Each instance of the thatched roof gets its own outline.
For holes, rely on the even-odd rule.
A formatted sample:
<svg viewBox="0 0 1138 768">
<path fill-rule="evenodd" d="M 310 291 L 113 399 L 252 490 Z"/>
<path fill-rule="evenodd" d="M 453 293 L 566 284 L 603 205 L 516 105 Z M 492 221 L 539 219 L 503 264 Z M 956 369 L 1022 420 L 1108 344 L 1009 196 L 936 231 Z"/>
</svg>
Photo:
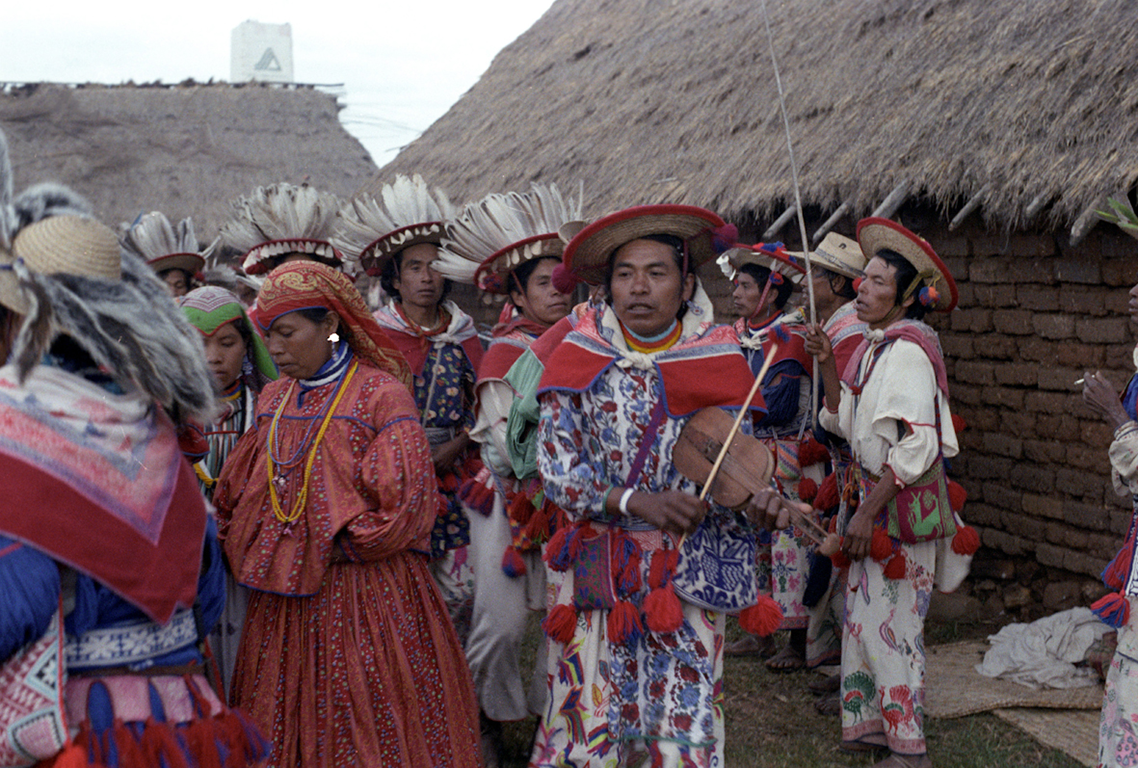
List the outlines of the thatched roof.
<svg viewBox="0 0 1138 768">
<path fill-rule="evenodd" d="M 192 82 L 176 86 L 30 85 L 0 90 L 0 127 L 7 135 L 17 191 L 40 181 L 60 181 L 90 198 L 100 219 L 113 226 L 133 219 L 141 212 L 160 210 L 173 220 L 192 215 L 199 239 L 211 241 L 228 212 L 228 202 L 260 185 L 281 181 L 297 183 L 307 180 L 319 189 L 349 196 L 375 175 L 376 168 L 365 148 L 339 124 L 337 98 L 311 88 L 258 85 L 201 84 Z"/>
<path fill-rule="evenodd" d="M 1119 0 L 766 0 L 789 113 L 805 203 L 823 217 L 845 202 L 855 217 L 869 213 L 900 184 L 950 214 L 984 189 L 983 215 L 996 227 L 1070 227 L 1104 197 L 1134 187 L 1138 166 L 1138 2 Z M 542 179 L 574 187 L 584 179 L 588 207 L 596 213 L 646 201 L 707 205 L 730 219 L 769 221 L 794 201 L 787 152 L 761 3 L 732 0 L 558 0 L 536 24 L 498 55 L 485 75 L 450 111 L 381 171 L 377 184 L 400 172 L 419 172 L 460 200 Z"/>
</svg>

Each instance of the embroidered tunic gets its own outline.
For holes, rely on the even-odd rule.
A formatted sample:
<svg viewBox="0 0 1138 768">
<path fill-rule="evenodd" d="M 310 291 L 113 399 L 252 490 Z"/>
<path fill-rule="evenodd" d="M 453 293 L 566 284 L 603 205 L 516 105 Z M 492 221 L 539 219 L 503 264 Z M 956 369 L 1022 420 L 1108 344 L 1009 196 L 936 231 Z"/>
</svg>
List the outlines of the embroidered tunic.
<svg viewBox="0 0 1138 768">
<path fill-rule="evenodd" d="M 608 556 L 590 556 L 554 582 L 553 604 L 578 606 L 579 617 L 571 641 L 550 647 L 550 696 L 530 765 L 576 765 L 606 758 L 621 763 L 647 757 L 662 765 L 715 765 L 723 737 L 721 676 L 724 611 L 755 603 L 754 534 L 740 515 L 714 505 L 699 530 L 684 542 L 674 583 L 682 601 L 683 622 L 676 632 L 646 633 L 621 643 L 607 636 L 605 603 L 583 604 L 598 573 L 611 575 Z M 715 402 L 738 407 L 749 388 L 747 368 L 729 327 L 710 327 L 709 314 L 687 313 L 680 342 L 668 352 L 645 355 L 629 351 L 611 310 L 603 306 L 587 312 L 548 364 L 539 392 L 541 411 L 537 460 L 548 497 L 578 522 L 589 520 L 610 549 L 632 541 L 641 559 L 635 594 L 624 594 L 639 606 L 648 590 L 651 562 L 679 546 L 679 539 L 634 516 L 610 516 L 603 507 L 611 488 L 629 486 L 648 492 L 675 490 L 697 494 L 696 484 L 680 475 L 669 456 L 691 412 Z M 719 370 L 730 384 L 714 393 L 704 387 L 707 369 Z M 640 467 L 635 467 L 644 440 L 650 441 Z"/>
</svg>

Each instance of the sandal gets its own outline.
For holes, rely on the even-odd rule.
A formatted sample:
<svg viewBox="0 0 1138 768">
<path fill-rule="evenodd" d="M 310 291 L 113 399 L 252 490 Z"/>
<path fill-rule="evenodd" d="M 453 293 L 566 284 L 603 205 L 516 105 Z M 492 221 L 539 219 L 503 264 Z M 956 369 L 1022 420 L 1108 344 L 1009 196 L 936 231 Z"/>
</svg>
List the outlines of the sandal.
<svg viewBox="0 0 1138 768">
<path fill-rule="evenodd" d="M 760 638 L 753 635 L 746 635 L 740 639 L 724 646 L 723 652 L 724 656 L 735 657 L 757 657 L 766 659 L 774 655 L 775 650 L 773 637 Z"/>
</svg>

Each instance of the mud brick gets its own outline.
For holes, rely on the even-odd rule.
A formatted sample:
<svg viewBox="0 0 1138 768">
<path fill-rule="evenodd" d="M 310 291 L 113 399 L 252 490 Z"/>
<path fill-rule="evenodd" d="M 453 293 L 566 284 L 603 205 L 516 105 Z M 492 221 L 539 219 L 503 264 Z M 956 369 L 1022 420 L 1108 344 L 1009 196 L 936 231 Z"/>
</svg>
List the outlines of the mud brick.
<svg viewBox="0 0 1138 768">
<path fill-rule="evenodd" d="M 1036 334 L 1046 339 L 1065 339 L 1073 337 L 1075 333 L 1075 318 L 1069 315 L 1057 314 L 1034 314 L 1032 318 L 1033 327 Z"/>
<path fill-rule="evenodd" d="M 1012 335 L 1030 335 L 1035 333 L 1034 321 L 1035 315 L 1028 310 L 1008 309 L 998 309 L 993 311 L 992 322 L 997 332 Z"/>
<path fill-rule="evenodd" d="M 974 503 L 970 501 L 966 507 L 966 512 L 968 523 L 975 525 L 984 525 L 998 527 L 1002 527 L 1002 519 L 1003 511 L 990 505 L 982 503 Z"/>
<path fill-rule="evenodd" d="M 1007 260 L 1000 258 L 991 258 L 986 256 L 995 252 L 984 245 L 977 246 L 974 241 L 973 246 L 973 251 L 982 257 L 970 259 L 968 275 L 971 282 L 975 284 L 1014 283 L 1016 279 L 1008 268 Z"/>
<path fill-rule="evenodd" d="M 1058 492 L 1072 497 L 1079 498 L 1088 503 L 1103 503 L 1105 485 L 1109 480 L 1104 480 L 1101 473 L 1066 467 L 1057 467 L 1054 472 L 1055 482 Z"/>
<path fill-rule="evenodd" d="M 977 433 L 983 435 L 982 444 L 988 452 L 1014 459 L 1021 458 L 1023 451 L 1023 441 L 1013 436 L 995 432 Z"/>
<path fill-rule="evenodd" d="M 998 478 L 1006 480 L 1016 462 L 1010 460 L 982 454 L 974 454 L 969 456 L 968 468 L 970 477 L 980 479 L 993 479 Z"/>
<path fill-rule="evenodd" d="M 1002 482 L 984 482 L 981 487 L 983 499 L 986 504 L 1006 510 L 1015 511 L 1021 510 L 1023 493 L 1008 487 Z M 967 508 L 971 520 L 973 503 L 969 503 Z"/>
<path fill-rule="evenodd" d="M 1065 549 L 1061 547 L 1045 543 L 1040 543 L 1035 550 L 1037 559 L 1042 565 L 1063 568 Z"/>
<path fill-rule="evenodd" d="M 1026 438 L 1032 435 L 1048 436 L 1048 433 L 1037 429 L 1037 415 L 1008 410 L 1000 412 L 1000 428 L 1006 432 Z"/>
<path fill-rule="evenodd" d="M 1109 467 L 1106 449 L 1113 440 L 1113 432 L 1109 425 L 1099 419 L 1089 417 L 1080 423 L 1079 432 L 1079 438 L 1082 443 L 1093 448 L 1097 454 L 1098 464 L 1105 468 Z"/>
<path fill-rule="evenodd" d="M 1025 408 L 1030 411 L 1060 414 L 1067 413 L 1067 396 L 1063 393 L 1044 391 L 1027 392 L 1025 398 Z"/>
<path fill-rule="evenodd" d="M 1106 299 L 1107 293 L 1100 288 L 1094 288 L 1078 285 L 1062 285 L 1059 289 L 1059 311 L 1079 316 L 1088 316 L 1099 317 L 1107 314 Z"/>
<path fill-rule="evenodd" d="M 1000 385 L 1006 385 L 1036 387 L 1041 366 L 1031 363 L 1009 363 L 994 366 L 995 382 Z"/>
<path fill-rule="evenodd" d="M 1117 537 L 1112 535 L 1094 533 L 1089 536 L 1088 552 L 1093 555 L 1108 559 L 1113 558 L 1124 542 Z"/>
<path fill-rule="evenodd" d="M 1063 564 L 1063 568 L 1072 572 L 1097 577 L 1105 567 L 1108 561 L 1104 559 L 1095 557 L 1089 554 L 1081 552 L 1077 552 L 1068 550 L 1064 555 Z"/>
<path fill-rule="evenodd" d="M 1128 531 L 1132 516 L 1132 510 L 1128 509 L 1112 509 L 1110 513 L 1108 531 L 1116 536 L 1125 536 Z"/>
<path fill-rule="evenodd" d="M 981 385 L 991 385 L 995 382 L 994 367 L 991 362 L 979 362 L 960 360 L 955 365 L 954 379 L 965 383 Z"/>
<path fill-rule="evenodd" d="M 978 405 L 983 402 L 982 397 L 982 389 L 977 386 L 971 386 L 958 383 L 956 379 L 952 378 L 952 384 L 950 388 L 952 404 Z"/>
<path fill-rule="evenodd" d="M 1096 285 L 1102 283 L 1102 277 L 1099 260 L 1092 258 L 1062 258 L 1055 261 L 1055 275 L 1060 283 L 1081 283 L 1091 285 Z"/>
<path fill-rule="evenodd" d="M 1024 406 L 1024 399 L 1025 395 L 1024 391 L 1005 387 L 984 387 L 981 393 L 982 401 L 987 404 L 1007 408 L 1022 409 Z"/>
<path fill-rule="evenodd" d="M 1056 343 L 1036 337 L 1025 337 L 1013 339 L 1005 339 L 1005 341 L 1014 341 L 1017 355 L 1019 359 L 1044 363 L 1052 366 L 1056 359 Z M 998 337 L 994 337 L 990 340 L 995 343 Z"/>
<path fill-rule="evenodd" d="M 983 308 L 961 309 L 951 313 L 951 327 L 953 331 L 979 333 L 986 333 L 992 330 L 992 310 Z"/>
<path fill-rule="evenodd" d="M 1090 470 L 1101 469 L 1104 464 L 1103 460 L 1104 452 L 1100 447 L 1072 443 L 1067 446 L 1066 463 L 1071 466 Z"/>
<path fill-rule="evenodd" d="M 1047 286 L 1027 284 L 1016 285 L 1016 296 L 1019 306 L 1025 310 L 1052 312 L 1059 310 L 1059 288 L 1052 286 Z"/>
<path fill-rule="evenodd" d="M 1090 533 L 1086 531 L 1060 522 L 1051 522 L 1046 524 L 1045 539 L 1050 542 L 1070 549 L 1085 550 L 1088 545 Z"/>
<path fill-rule="evenodd" d="M 1123 258 L 1104 258 L 1101 265 L 1102 276 L 1104 284 L 1114 287 L 1129 287 L 1138 282 L 1138 271 L 1135 267 L 1133 256 L 1134 241 L 1129 238 L 1125 238 L 1121 245 L 1130 250 Z M 1107 244 L 1104 239 L 1103 256 L 1108 256 Z"/>
<path fill-rule="evenodd" d="M 1037 366 L 1038 388 L 1046 390 L 1054 390 L 1062 392 L 1081 392 L 1081 387 L 1073 382 L 1083 377 L 1085 372 L 1082 368 L 1074 367 L 1041 366 Z"/>
<path fill-rule="evenodd" d="M 1030 462 L 1019 462 L 1014 464 L 1013 468 L 1007 476 L 1012 486 L 1026 490 L 1045 493 L 1054 490 L 1055 476 L 1050 469 L 1038 466 Z"/>
<path fill-rule="evenodd" d="M 976 305 L 992 308 L 1012 307 L 1017 306 L 1016 286 L 1012 284 L 976 284 L 973 289 Z"/>
<path fill-rule="evenodd" d="M 1055 362 L 1060 365 L 1081 367 L 1095 369 L 1104 367 L 1106 358 L 1106 347 L 1102 345 L 1095 345 L 1078 342 L 1059 342 L 1054 345 Z"/>
<path fill-rule="evenodd" d="M 963 334 L 950 332 L 941 337 L 942 348 L 946 358 L 972 358 L 974 355 L 974 347 L 973 340 L 970 336 Z"/>
<path fill-rule="evenodd" d="M 1058 520 L 1063 518 L 1063 500 L 1054 496 L 1035 493 L 1024 493 L 1022 503 L 1022 508 L 1025 513 L 1032 516 Z"/>
<path fill-rule="evenodd" d="M 1002 517 L 1003 527 L 1007 530 L 1012 531 L 1028 540 L 1043 541 L 1046 534 L 1047 522 L 1025 514 L 1005 511 Z"/>
<path fill-rule="evenodd" d="M 1025 440 L 1023 446 L 1023 458 L 1042 464 L 1061 463 L 1065 460 L 1067 447 L 1065 443 L 1053 440 Z"/>
<path fill-rule="evenodd" d="M 982 533 L 982 543 L 987 547 L 998 550 L 1010 555 L 1017 555 L 1034 550 L 1034 546 L 1018 536 L 992 528 L 987 528 Z"/>
<path fill-rule="evenodd" d="M 1009 256 L 1018 257 L 1046 257 L 1055 256 L 1058 252 L 1054 238 L 1050 235 L 1040 235 L 1018 234 L 1009 238 L 1007 242 L 1006 252 Z"/>
<path fill-rule="evenodd" d="M 1063 502 L 1063 519 L 1065 523 L 1085 531 L 1107 531 L 1110 527 L 1110 510 L 1102 504 L 1090 504 L 1068 500 Z"/>
<path fill-rule="evenodd" d="M 1077 337 L 1081 342 L 1091 344 L 1117 344 L 1132 340 L 1128 319 L 1119 317 L 1111 318 L 1075 319 L 1075 332 Z"/>
<path fill-rule="evenodd" d="M 962 417 L 967 425 L 964 434 L 974 431 L 982 432 L 987 431 L 996 431 L 1000 429 L 1000 421 L 999 413 L 994 409 L 958 408 L 954 398 L 952 405 L 953 414 Z"/>
</svg>

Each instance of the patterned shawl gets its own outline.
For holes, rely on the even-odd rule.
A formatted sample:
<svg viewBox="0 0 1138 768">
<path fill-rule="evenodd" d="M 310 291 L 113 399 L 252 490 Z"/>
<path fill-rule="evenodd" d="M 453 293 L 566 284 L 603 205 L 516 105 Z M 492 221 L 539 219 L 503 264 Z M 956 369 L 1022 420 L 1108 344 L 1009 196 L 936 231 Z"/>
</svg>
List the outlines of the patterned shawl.
<svg viewBox="0 0 1138 768">
<path fill-rule="evenodd" d="M 121 395 L 55 366 L 37 365 L 21 384 L 14 364 L 0 368 L 0 499 L 0 532 L 23 541 L 100 582 L 159 623 L 167 622 L 177 607 L 191 608 L 196 595 L 207 512 L 193 472 L 181 456 L 172 422 L 146 394 L 136 389 Z"/>
<path fill-rule="evenodd" d="M 369 311 L 363 298 L 344 274 L 328 266 L 310 261 L 295 261 L 279 266 L 270 273 L 258 295 L 255 312 L 257 323 L 266 331 L 280 315 L 299 310 L 322 307 L 336 313 L 348 335 L 348 341 L 355 353 L 393 376 L 413 392 L 413 382 L 410 367 L 406 359 L 380 327 Z"/>
</svg>

